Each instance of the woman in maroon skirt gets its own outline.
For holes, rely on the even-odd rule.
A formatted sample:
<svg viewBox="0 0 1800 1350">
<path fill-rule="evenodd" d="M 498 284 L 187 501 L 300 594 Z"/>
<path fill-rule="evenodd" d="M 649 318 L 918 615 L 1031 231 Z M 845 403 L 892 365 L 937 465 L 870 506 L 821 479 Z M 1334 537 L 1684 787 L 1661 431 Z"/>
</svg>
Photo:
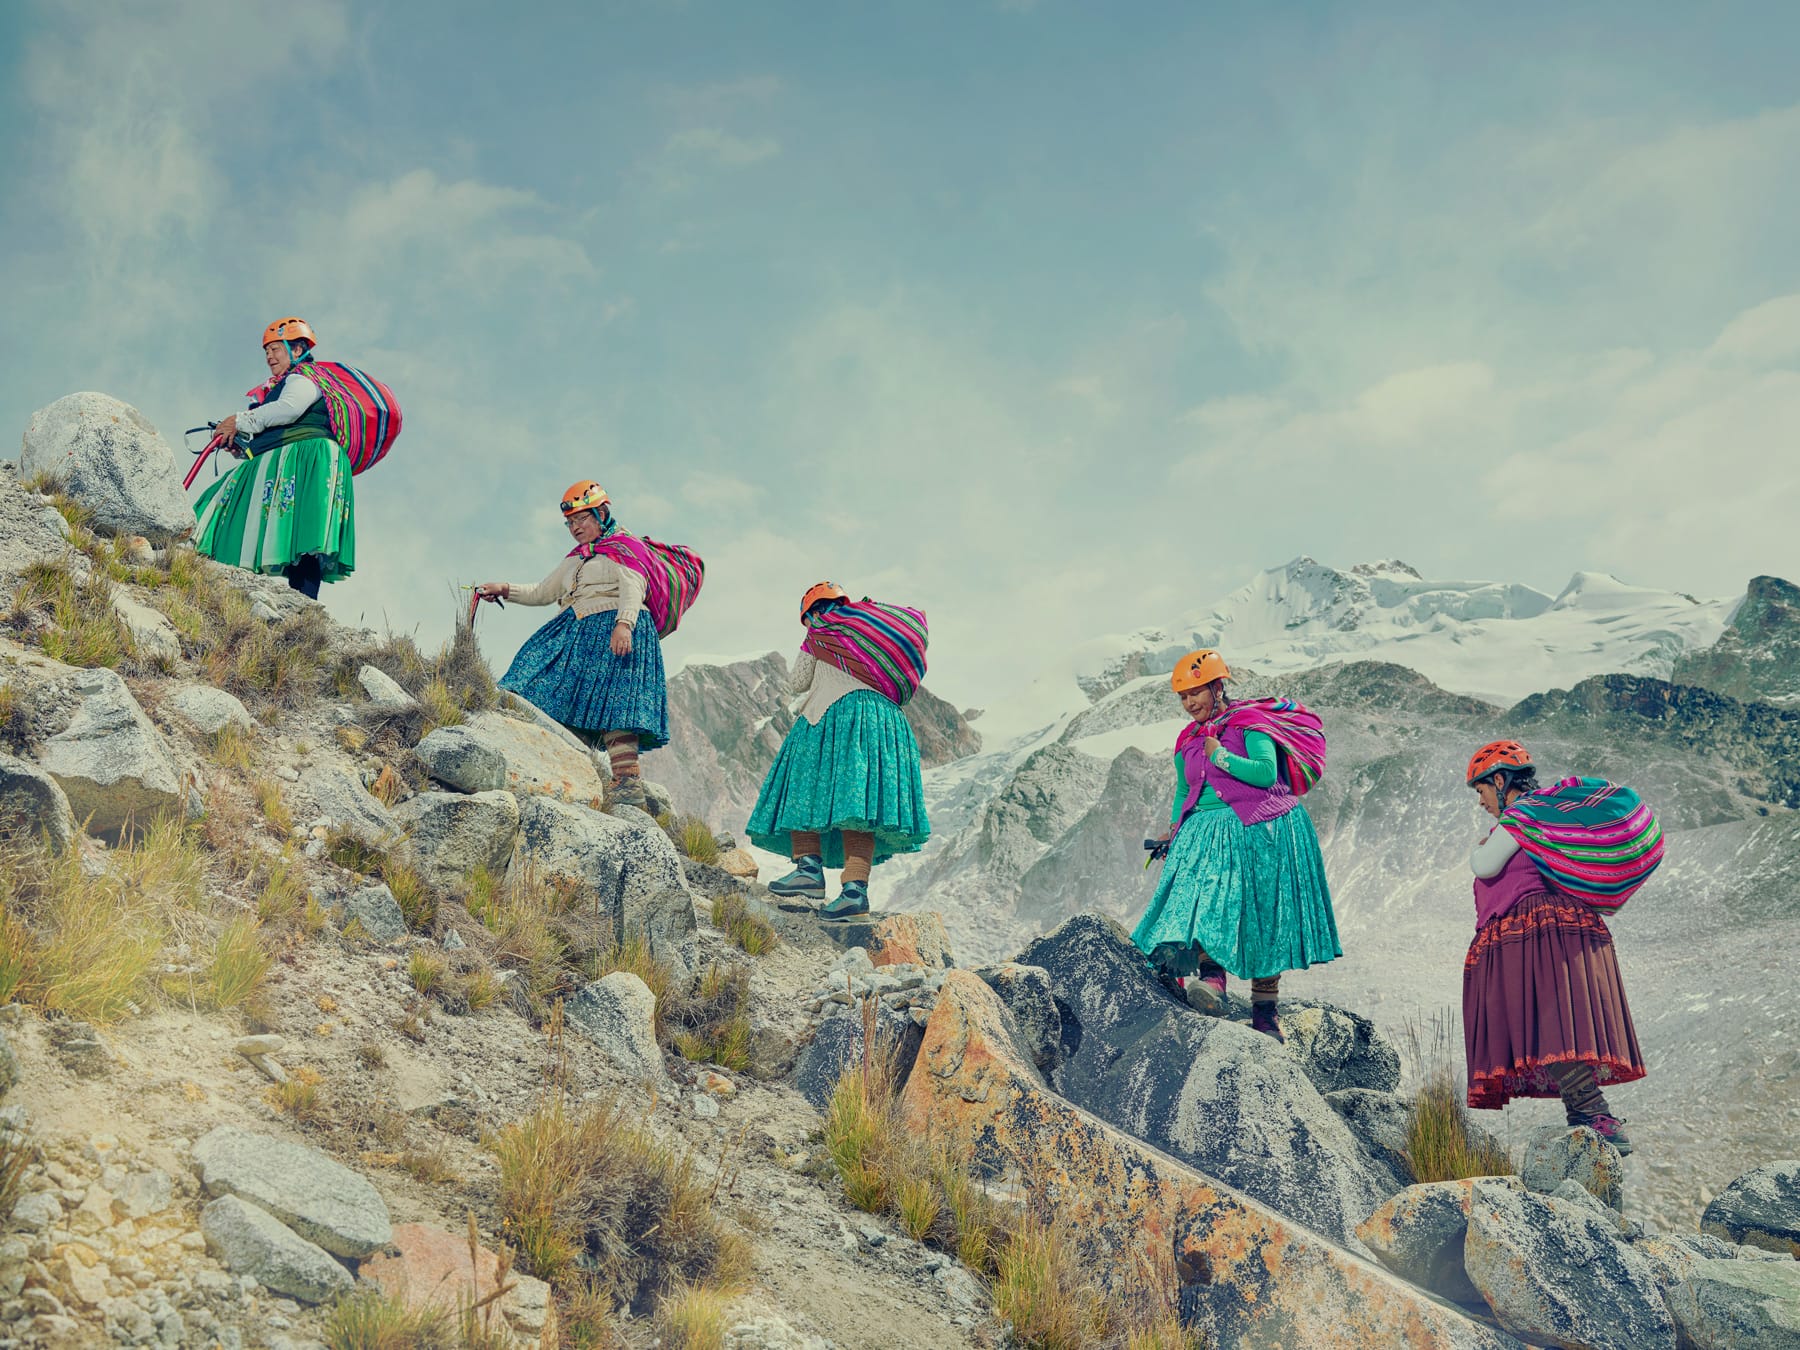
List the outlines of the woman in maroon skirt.
<svg viewBox="0 0 1800 1350">
<path fill-rule="evenodd" d="M 1631 1082 L 1647 1073 L 1627 1005 L 1610 933 L 1602 919 L 1582 901 L 1556 890 L 1507 829 L 1496 826 L 1471 855 L 1477 930 L 1466 957 L 1463 980 L 1463 1021 L 1471 1108 L 1500 1109 L 1513 1097 L 1562 1097 L 1569 1124 L 1591 1127 L 1622 1154 L 1631 1152 L 1630 1138 L 1602 1095 L 1601 1085 Z M 1529 753 L 1517 741 L 1503 740 L 1484 745 L 1469 762 L 1466 779 L 1492 817 L 1538 786 Z"/>
</svg>

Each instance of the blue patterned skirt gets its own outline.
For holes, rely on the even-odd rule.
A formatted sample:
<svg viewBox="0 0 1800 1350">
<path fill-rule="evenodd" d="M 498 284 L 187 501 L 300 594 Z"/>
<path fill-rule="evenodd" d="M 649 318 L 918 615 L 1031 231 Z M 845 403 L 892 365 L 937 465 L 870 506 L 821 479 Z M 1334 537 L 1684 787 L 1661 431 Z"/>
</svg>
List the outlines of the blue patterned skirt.
<svg viewBox="0 0 1800 1350">
<path fill-rule="evenodd" d="M 565 608 L 523 643 L 499 685 L 533 703 L 554 719 L 589 740 L 602 731 L 636 731 L 643 752 L 663 746 L 668 742 L 667 694 L 663 659 L 656 627 L 647 610 L 640 610 L 632 633 L 632 650 L 625 658 L 614 655 L 609 644 L 618 613 L 611 609 L 578 620 L 572 608 Z"/>
<path fill-rule="evenodd" d="M 1239 979 L 1265 978 L 1329 961 L 1343 955 L 1316 833 L 1304 806 L 1298 805 L 1276 819 L 1247 827 L 1230 808 L 1199 811 L 1190 816 L 1174 840 L 1155 893 L 1132 935 L 1134 943 L 1164 972 L 1183 977 L 1197 972 L 1201 950 Z"/>
<path fill-rule="evenodd" d="M 745 832 L 759 848 L 788 855 L 794 830 L 821 833 L 825 867 L 842 868 L 845 858 L 842 833 L 846 829 L 874 834 L 876 863 L 901 853 L 919 851 L 931 834 L 923 794 L 919 749 L 913 731 L 898 707 L 873 690 L 856 690 L 834 701 L 816 726 L 802 718 L 791 728 L 764 782 Z"/>
</svg>

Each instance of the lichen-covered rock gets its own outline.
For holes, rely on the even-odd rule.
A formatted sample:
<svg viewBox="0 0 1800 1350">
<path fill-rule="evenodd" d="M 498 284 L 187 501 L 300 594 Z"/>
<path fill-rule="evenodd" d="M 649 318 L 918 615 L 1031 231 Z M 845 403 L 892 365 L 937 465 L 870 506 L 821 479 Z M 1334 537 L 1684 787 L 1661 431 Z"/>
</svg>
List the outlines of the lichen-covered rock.
<svg viewBox="0 0 1800 1350">
<path fill-rule="evenodd" d="M 334 765 L 319 765 L 303 772 L 299 784 L 300 793 L 312 803 L 314 822 L 354 832 L 373 842 L 384 842 L 393 839 L 398 833 L 397 825 L 388 809 L 372 796 L 352 774 Z"/>
<path fill-rule="evenodd" d="M 207 1204 L 201 1214 L 201 1230 L 209 1251 L 233 1271 L 250 1276 L 272 1292 L 314 1304 L 331 1301 L 355 1288 L 355 1281 L 346 1268 L 319 1246 L 299 1236 L 265 1211 L 233 1195 L 223 1195 Z"/>
<path fill-rule="evenodd" d="M 183 684 L 163 696 L 162 708 L 176 714 L 204 735 L 216 735 L 228 726 L 236 726 L 244 730 L 251 730 L 256 723 L 241 701 L 227 691 L 200 684 Z"/>
<path fill-rule="evenodd" d="M 507 762 L 505 756 L 492 744 L 479 738 L 462 726 L 436 728 L 420 740 L 413 751 L 431 778 L 458 792 L 473 793 L 504 790 L 507 786 Z"/>
<path fill-rule="evenodd" d="M 975 973 L 998 995 L 1018 1026 L 1020 1045 L 1040 1070 L 1046 1072 L 1053 1070 L 1060 1060 L 1062 1027 L 1048 972 L 1041 968 L 1008 961 L 983 968 Z"/>
<path fill-rule="evenodd" d="M 381 943 L 391 942 L 407 933 L 408 927 L 404 913 L 388 886 L 381 882 L 358 888 L 340 902 L 338 916 L 341 927 L 348 927 L 354 920 L 371 940 Z"/>
<path fill-rule="evenodd" d="M 1406 1155 L 1408 1143 L 1407 1136 L 1411 1107 L 1407 1100 L 1387 1092 L 1358 1088 L 1346 1088 L 1324 1094 L 1324 1098 L 1362 1144 L 1369 1159 L 1383 1168 L 1397 1190 L 1414 1184 L 1415 1179 Z"/>
<path fill-rule="evenodd" d="M 37 765 L 0 752 L 0 844 L 28 847 L 46 843 L 51 852 L 60 854 L 74 843 L 78 827 L 68 797 L 54 777 Z"/>
<path fill-rule="evenodd" d="M 494 876 L 504 875 L 519 837 L 520 815 L 517 799 L 507 791 L 486 791 L 467 794 L 456 792 L 423 792 L 393 808 L 393 818 L 407 837 L 407 848 L 417 869 L 430 884 L 445 890 L 458 888 L 478 866 Z"/>
<path fill-rule="evenodd" d="M 469 738 L 501 755 L 506 765 L 505 787 L 518 795 L 544 794 L 582 803 L 598 802 L 603 796 L 603 786 L 591 754 L 560 727 L 490 711 L 476 714 L 461 725 Z"/>
<path fill-rule="evenodd" d="M 904 913 L 878 912 L 863 920 L 834 922 L 827 926 L 826 933 L 842 947 L 861 947 L 867 951 L 874 965 L 907 964 L 944 968 L 954 965 L 941 916 L 932 912 Z"/>
<path fill-rule="evenodd" d="M 82 392 L 67 395 L 33 414 L 24 435 L 18 470 L 25 480 L 44 474 L 91 511 L 93 528 L 109 535 L 142 535 L 160 543 L 191 534 L 196 520 L 184 494 L 173 450 L 156 429 L 133 407 L 102 393 Z"/>
<path fill-rule="evenodd" d="M 1012 1042 L 999 997 L 971 972 L 949 971 L 901 1102 L 909 1127 L 972 1151 L 977 1166 L 986 1172 L 1026 1177 L 1076 1234 L 1085 1270 L 1103 1289 L 1140 1291 L 1148 1278 L 1151 1296 L 1172 1306 L 1213 1345 L 1252 1347 L 1425 1347 L 1499 1350 L 1508 1340 L 1277 1212 L 1098 1120 L 1046 1088 L 1037 1070 Z"/>
<path fill-rule="evenodd" d="M 418 701 L 386 673 L 373 665 L 365 664 L 358 670 L 356 679 L 372 710 L 378 713 L 394 715 L 407 713 L 419 707 Z"/>
<path fill-rule="evenodd" d="M 1730 1260 L 1734 1258 L 1738 1248 L 1708 1235 L 1679 1233 L 1675 1234 L 1654 1234 L 1632 1239 L 1634 1249 L 1649 1261 L 1655 1273 L 1656 1282 L 1665 1294 L 1694 1273 L 1700 1262 L 1710 1259 Z"/>
<path fill-rule="evenodd" d="M 223 1124 L 211 1130 L 193 1145 L 203 1187 L 213 1196 L 234 1195 L 277 1218 L 301 1236 L 339 1257 L 361 1258 L 387 1245 L 391 1237 L 391 1225 L 385 1201 L 367 1180 L 313 1148 Z"/>
<path fill-rule="evenodd" d="M 1357 1251 L 1356 1225 L 1389 1196 L 1392 1174 L 1365 1155 L 1361 1142 L 1325 1102 L 1300 1065 L 1280 1044 L 1240 1023 L 1196 1015 L 1169 995 L 1147 971 L 1142 957 L 1117 923 L 1083 914 L 1025 948 L 1018 961 L 1047 970 L 1062 1019 L 1064 1052 L 1051 1084 L 1073 1103 Z"/>
<path fill-rule="evenodd" d="M 1622 1240 L 1615 1224 L 1594 1211 L 1504 1185 L 1476 1184 L 1464 1247 L 1464 1269 L 1504 1329 L 1535 1344 L 1583 1347 L 1587 1350 L 1676 1350 L 1675 1332 L 1649 1260 Z"/>
<path fill-rule="evenodd" d="M 824 1111 L 844 1070 L 862 1065 L 864 1054 L 863 1018 L 855 1011 L 825 1015 L 810 1038 L 799 1049 L 789 1078 L 794 1088 L 817 1109 Z M 883 1004 L 877 1011 L 877 1045 L 891 1055 L 895 1080 L 905 1082 L 913 1067 L 925 1031 L 907 1015 Z"/>
<path fill-rule="evenodd" d="M 1706 1207 L 1702 1220 L 1702 1231 L 1734 1243 L 1800 1257 L 1800 1158 L 1774 1161 L 1738 1177 Z"/>
<path fill-rule="evenodd" d="M 1527 1138 L 1520 1175 L 1528 1190 L 1552 1195 L 1565 1180 L 1572 1180 L 1609 1207 L 1619 1211 L 1623 1205 L 1624 1163 L 1615 1149 L 1590 1128 L 1551 1125 L 1535 1129 Z"/>
<path fill-rule="evenodd" d="M 1486 1178 L 1412 1185 L 1387 1201 L 1357 1228 L 1358 1235 L 1384 1266 L 1412 1283 L 1458 1302 L 1482 1304 L 1482 1297 L 1464 1270 L 1463 1252 L 1476 1185 L 1497 1185 L 1523 1189 L 1516 1178 Z"/>
<path fill-rule="evenodd" d="M 535 793 L 519 799 L 521 838 L 513 866 L 527 866 L 543 879 L 564 878 L 576 882 L 593 894 L 600 915 L 610 918 L 616 939 L 644 936 L 653 954 L 685 976 L 697 971 L 697 922 L 680 855 L 666 833 L 640 812 L 628 811 L 616 816 Z"/>
<path fill-rule="evenodd" d="M 1392 1093 L 1400 1084 L 1400 1065 L 1398 1053 L 1370 1020 L 1345 1009 L 1319 1004 L 1298 1004 L 1283 1008 L 1281 1018 L 1288 1053 L 1296 1059 L 1321 1094 L 1355 1088 Z"/>
<path fill-rule="evenodd" d="M 95 833 L 117 838 L 128 830 L 141 831 L 160 813 L 181 810 L 180 775 L 163 738 L 115 670 L 98 668 L 77 670 L 63 679 L 64 688 L 74 701 L 73 714 L 64 729 L 48 739 L 37 753 L 39 761 L 61 786 L 76 817 Z"/>
<path fill-rule="evenodd" d="M 1800 1263 L 1726 1260 L 1701 1260 L 1687 1278 L 1668 1295 L 1668 1305 L 1686 1345 L 1696 1350 L 1738 1350 L 1754 1346 L 1758 1350 L 1800 1350 Z"/>
<path fill-rule="evenodd" d="M 655 996 L 638 975 L 617 970 L 598 981 L 590 983 L 566 1001 L 563 1012 L 567 1023 L 592 1041 L 628 1075 L 660 1085 L 666 1082 L 666 1071 L 654 1031 Z"/>
</svg>

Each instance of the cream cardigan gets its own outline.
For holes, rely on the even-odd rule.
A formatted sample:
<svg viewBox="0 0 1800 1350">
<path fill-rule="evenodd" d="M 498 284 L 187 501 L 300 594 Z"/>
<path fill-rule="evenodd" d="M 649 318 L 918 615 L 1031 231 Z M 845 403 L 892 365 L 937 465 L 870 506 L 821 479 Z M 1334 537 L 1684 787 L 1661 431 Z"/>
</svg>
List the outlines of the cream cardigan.
<svg viewBox="0 0 1800 1350">
<path fill-rule="evenodd" d="M 634 626 L 646 594 L 644 578 L 634 570 L 601 555 L 587 559 L 571 556 L 565 558 L 544 580 L 534 585 L 509 584 L 507 599 L 526 606 L 556 605 L 573 608 L 578 619 L 610 610 L 618 611 L 617 623 Z"/>
</svg>

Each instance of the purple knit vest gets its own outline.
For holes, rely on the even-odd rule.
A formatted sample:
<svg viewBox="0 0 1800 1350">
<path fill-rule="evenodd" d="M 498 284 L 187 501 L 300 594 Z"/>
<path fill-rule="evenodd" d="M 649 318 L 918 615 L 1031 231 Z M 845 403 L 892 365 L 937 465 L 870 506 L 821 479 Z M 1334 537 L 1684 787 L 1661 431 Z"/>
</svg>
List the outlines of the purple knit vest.
<svg viewBox="0 0 1800 1350">
<path fill-rule="evenodd" d="M 1209 761 L 1203 753 L 1204 735 L 1196 734 L 1179 743 L 1177 752 L 1182 758 L 1190 791 L 1183 808 L 1183 820 L 1195 808 L 1205 787 L 1210 785 L 1246 826 L 1263 823 L 1288 813 L 1298 802 L 1283 775 L 1278 773 L 1273 787 L 1261 788 L 1242 782 Z M 1246 755 L 1246 732 L 1228 725 L 1219 739 L 1224 750 L 1241 757 Z"/>
<path fill-rule="evenodd" d="M 1508 913 L 1522 900 L 1530 895 L 1548 892 L 1554 889 L 1527 853 L 1521 849 L 1512 856 L 1499 874 L 1492 878 L 1475 877 L 1473 885 L 1477 930 Z"/>
</svg>

